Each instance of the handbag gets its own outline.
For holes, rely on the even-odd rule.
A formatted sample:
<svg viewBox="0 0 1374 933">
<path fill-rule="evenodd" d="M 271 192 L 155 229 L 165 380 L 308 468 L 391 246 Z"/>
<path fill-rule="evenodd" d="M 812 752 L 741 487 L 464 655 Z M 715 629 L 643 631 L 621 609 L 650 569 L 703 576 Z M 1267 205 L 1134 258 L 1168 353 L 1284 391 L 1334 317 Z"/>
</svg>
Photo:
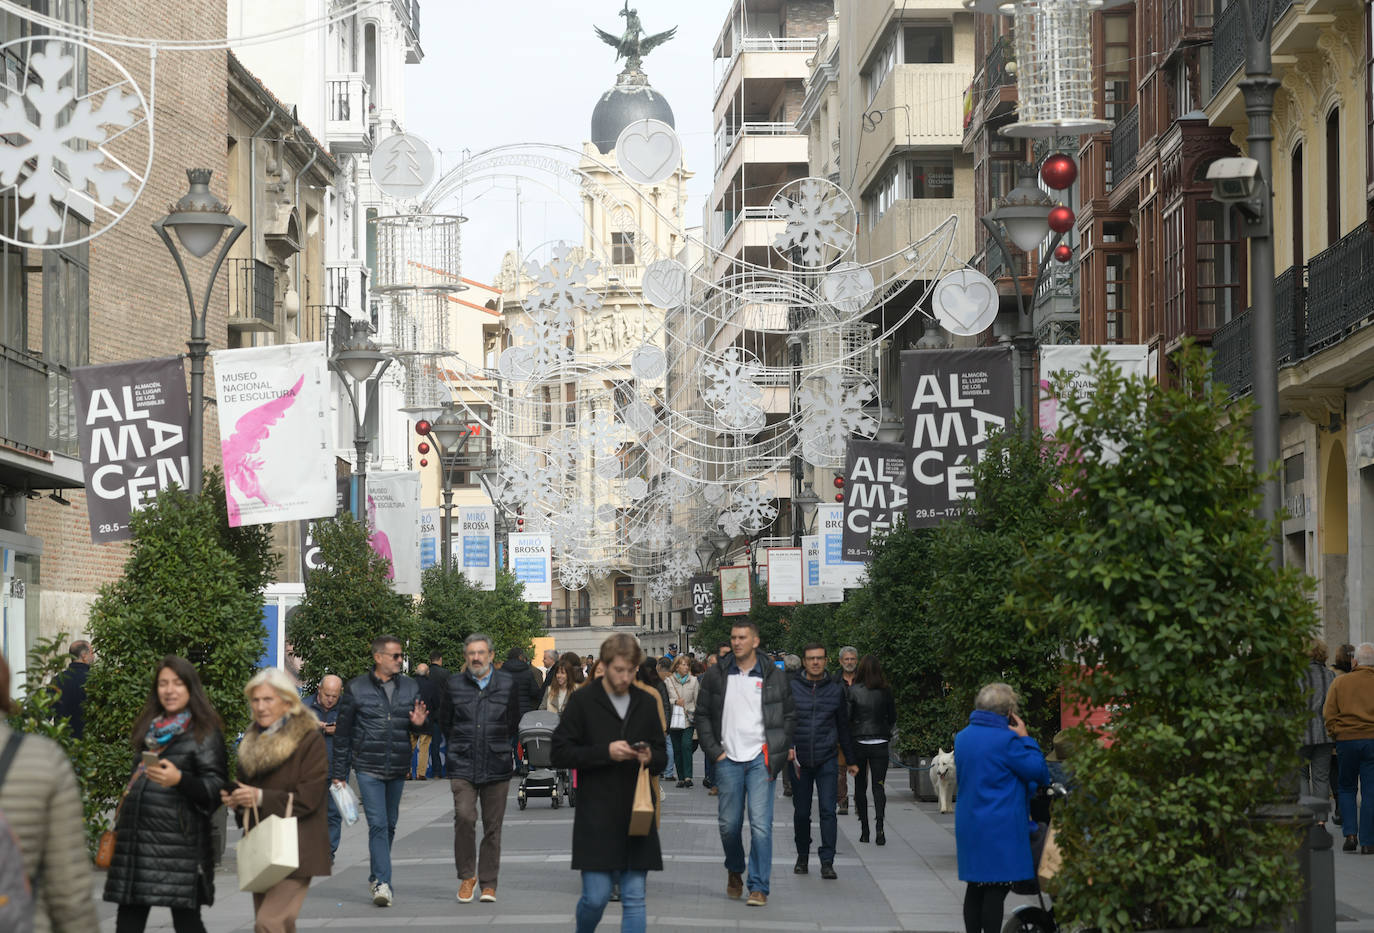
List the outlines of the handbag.
<svg viewBox="0 0 1374 933">
<path fill-rule="evenodd" d="M 124 803 L 134 784 L 142 772 L 136 768 L 125 787 L 118 802 L 111 828 L 103 831 L 100 836 L 94 863 L 97 868 L 107 869 L 111 867 L 117 839 L 117 828 Z"/>
<path fill-rule="evenodd" d="M 688 722 L 685 707 L 676 705 L 672 705 L 671 712 L 670 730 L 685 730 L 688 726 Z"/>
<path fill-rule="evenodd" d="M 241 892 L 263 893 L 299 869 L 298 834 L 298 821 L 292 814 L 294 794 L 289 794 L 285 818 L 274 815 L 260 820 L 256 804 L 252 809 L 255 826 L 247 831 L 236 847 L 239 885 Z"/>
<path fill-rule="evenodd" d="M 633 836 L 647 836 L 653 824 L 655 812 L 653 795 L 647 766 L 640 765 L 632 807 L 628 835 Z"/>
</svg>

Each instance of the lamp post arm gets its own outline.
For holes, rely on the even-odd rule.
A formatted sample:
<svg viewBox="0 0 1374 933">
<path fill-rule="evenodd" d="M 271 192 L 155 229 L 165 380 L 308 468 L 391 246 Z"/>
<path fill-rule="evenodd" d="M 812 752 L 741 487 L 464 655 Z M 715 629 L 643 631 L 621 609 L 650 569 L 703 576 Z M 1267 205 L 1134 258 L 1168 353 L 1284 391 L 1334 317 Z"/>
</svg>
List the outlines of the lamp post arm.
<svg viewBox="0 0 1374 933">
<path fill-rule="evenodd" d="M 1012 279 L 1016 296 L 1019 314 L 1026 327 L 1029 327 L 1026 308 L 1020 285 L 1020 276 L 1009 246 L 998 224 L 990 213 L 981 217 L 980 221 L 988 231 L 991 239 L 997 245 L 1007 264 L 1009 274 Z"/>
<path fill-rule="evenodd" d="M 164 221 L 160 220 L 150 225 L 163 241 L 175 262 L 184 286 L 192 321 L 193 339 L 195 339 L 195 332 L 199 317 L 199 322 L 203 327 L 204 317 L 196 313 L 196 305 L 187 269 L 166 228 Z"/>
<path fill-rule="evenodd" d="M 228 217 L 234 223 L 228 229 L 228 235 L 219 252 L 207 283 L 201 308 L 200 317 L 203 322 L 208 315 L 208 309 L 218 275 L 229 254 L 232 247 L 245 230 L 247 226 L 236 218 Z M 189 282 L 188 284 L 188 298 L 189 296 Z"/>
</svg>

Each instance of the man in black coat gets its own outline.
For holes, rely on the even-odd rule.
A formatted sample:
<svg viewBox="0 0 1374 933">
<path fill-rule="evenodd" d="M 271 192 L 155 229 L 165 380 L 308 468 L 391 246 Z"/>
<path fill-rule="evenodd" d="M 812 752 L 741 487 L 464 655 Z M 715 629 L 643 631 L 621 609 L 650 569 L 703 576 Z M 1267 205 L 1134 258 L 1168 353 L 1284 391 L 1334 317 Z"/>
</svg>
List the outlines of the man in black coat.
<svg viewBox="0 0 1374 933">
<path fill-rule="evenodd" d="M 415 681 L 401 673 L 403 650 L 398 637 L 383 634 L 372 641 L 374 671 L 347 681 L 340 700 L 331 760 L 331 776 L 335 784 L 344 784 L 351 767 L 355 772 L 369 833 L 371 900 L 379 907 L 390 907 L 393 901 L 391 851 L 411 755 L 410 736 L 423 730 L 428 715 Z"/>
<path fill-rule="evenodd" d="M 857 761 L 849 727 L 849 706 L 845 686 L 826 674 L 826 648 L 814 642 L 803 647 L 803 668 L 792 680 L 797 725 L 789 755 L 789 767 L 792 771 L 794 818 L 794 837 L 797 849 L 796 874 L 807 874 L 811 842 L 810 828 L 812 793 L 814 787 L 820 814 L 821 843 L 818 850 L 823 879 L 837 878 L 833 865 L 837 836 L 836 804 L 837 800 L 837 747 L 843 750 L 848 761 Z M 858 774 L 858 765 L 848 765 L 849 774 Z"/>
<path fill-rule="evenodd" d="M 480 901 L 495 902 L 500 856 L 500 841 L 510 779 L 515 768 L 513 744 L 517 736 L 520 711 L 517 682 L 507 671 L 494 669 L 490 637 L 476 633 L 465 639 L 466 670 L 449 677 L 441 690 L 439 718 L 448 743 L 447 768 L 454 798 L 455 864 L 459 881 L 458 902 L 472 903 L 480 882 Z M 483 831 L 480 854 L 476 842 L 477 807 L 480 801 Z"/>
<path fill-rule="evenodd" d="M 70 643 L 69 652 L 73 659 L 67 668 L 53 680 L 53 687 L 60 693 L 53 709 L 54 719 L 64 719 L 68 721 L 73 736 L 79 739 L 84 736 L 84 705 L 86 697 L 86 683 L 93 657 L 93 652 L 89 641 L 80 640 Z"/>
<path fill-rule="evenodd" d="M 513 678 L 517 689 L 517 694 L 520 704 L 520 715 L 538 709 L 543 688 L 543 677 L 530 665 L 524 651 L 517 647 L 509 650 L 501 670 Z"/>
<path fill-rule="evenodd" d="M 430 751 L 433 740 L 433 723 L 429 723 L 422 732 L 411 737 L 412 746 L 416 753 L 415 766 L 410 775 L 412 779 L 427 780 L 426 774 L 431 756 Z M 415 666 L 415 679 L 422 701 L 427 709 L 437 711 L 440 704 L 440 685 L 431 677 L 429 665 L 421 663 Z"/>
<path fill-rule="evenodd" d="M 436 779 L 440 779 L 446 776 L 445 747 L 445 739 L 437 716 L 431 716 L 432 738 L 430 748 L 431 768 Z M 443 686 L 452 675 L 450 671 L 443 666 L 443 657 L 441 652 L 435 651 L 430 654 L 429 663 L 429 676 L 438 688 L 438 693 L 442 695 Z M 431 707 L 432 712 L 438 707 Z"/>
<path fill-rule="evenodd" d="M 662 774 L 668 757 L 657 695 L 634 686 L 636 671 L 643 655 L 634 637 L 622 633 L 610 636 L 601 646 L 603 677 L 571 695 L 552 740 L 552 761 L 555 767 L 578 769 L 578 794 L 572 842 L 572 869 L 582 871 L 582 894 L 576 906 L 577 930 L 595 929 L 617 882 L 621 888 L 622 930 L 644 930 L 646 872 L 663 868 L 656 818 L 645 835 L 629 835 L 632 808 L 641 767 L 647 766 L 651 775 Z"/>
</svg>

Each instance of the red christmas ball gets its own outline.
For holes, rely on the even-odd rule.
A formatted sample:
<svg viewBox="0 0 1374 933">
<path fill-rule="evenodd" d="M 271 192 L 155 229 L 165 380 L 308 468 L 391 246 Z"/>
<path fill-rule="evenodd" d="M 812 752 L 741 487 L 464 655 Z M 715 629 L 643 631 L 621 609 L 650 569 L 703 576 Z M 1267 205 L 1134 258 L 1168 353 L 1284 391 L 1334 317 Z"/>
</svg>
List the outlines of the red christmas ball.
<svg viewBox="0 0 1374 933">
<path fill-rule="evenodd" d="M 1075 219 L 1075 213 L 1068 207 L 1062 204 L 1051 209 L 1048 215 L 1048 224 L 1051 230 L 1063 234 L 1072 229 Z"/>
<path fill-rule="evenodd" d="M 835 498 L 836 503 L 841 503 L 844 501 L 844 497 L 843 493 L 836 493 Z"/>
<path fill-rule="evenodd" d="M 1068 263 L 1072 257 L 1072 249 L 1066 244 L 1059 244 L 1055 249 L 1053 254 L 1055 259 L 1061 263 Z"/>
<path fill-rule="evenodd" d="M 1041 169 L 1041 178 L 1052 190 L 1063 190 L 1069 188 L 1076 180 L 1078 171 L 1075 163 L 1071 157 L 1063 153 L 1056 153 L 1046 158 Z"/>
<path fill-rule="evenodd" d="M 430 450 L 430 445 L 426 442 L 422 442 L 418 444 L 417 450 L 421 454 L 428 454 Z"/>
<path fill-rule="evenodd" d="M 416 422 L 415 429 L 417 435 L 426 436 L 430 433 L 431 425 L 428 420 L 422 419 Z"/>
<path fill-rule="evenodd" d="M 428 465 L 428 460 L 424 458 L 419 460 L 420 467 L 424 467 Z"/>
</svg>

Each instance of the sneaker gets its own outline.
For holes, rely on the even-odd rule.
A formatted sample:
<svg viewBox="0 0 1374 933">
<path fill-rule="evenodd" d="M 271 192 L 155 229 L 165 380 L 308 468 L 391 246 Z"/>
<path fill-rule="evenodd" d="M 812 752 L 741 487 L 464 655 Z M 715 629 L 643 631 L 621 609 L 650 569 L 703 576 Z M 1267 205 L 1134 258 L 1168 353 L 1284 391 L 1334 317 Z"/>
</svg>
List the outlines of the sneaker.
<svg viewBox="0 0 1374 933">
<path fill-rule="evenodd" d="M 826 862 L 821 864 L 821 878 L 829 880 L 835 880 L 837 876 L 832 863 Z"/>
<path fill-rule="evenodd" d="M 758 891 L 751 891 L 746 904 L 752 907 L 761 907 L 766 906 L 767 900 L 767 895 Z"/>
<path fill-rule="evenodd" d="M 462 880 L 458 889 L 457 898 L 458 902 L 463 903 L 470 903 L 473 901 L 477 883 L 476 878 Z"/>
<path fill-rule="evenodd" d="M 621 900 L 620 888 L 618 883 L 613 884 L 611 892 L 609 896 L 609 901 L 614 902 L 620 902 Z"/>
<path fill-rule="evenodd" d="M 496 900 L 496 892 L 495 888 L 489 887 L 483 887 L 480 897 L 480 901 L 484 903 L 494 903 Z"/>
<path fill-rule="evenodd" d="M 733 899 L 738 899 L 742 896 L 744 887 L 742 875 L 736 872 L 729 872 L 727 883 L 727 896 Z"/>
<path fill-rule="evenodd" d="M 837 815 L 849 815 L 849 810 L 847 802 L 841 802 L 838 806 L 837 811 Z"/>
<path fill-rule="evenodd" d="M 388 907 L 392 906 L 393 898 L 392 891 L 388 883 L 380 882 L 374 886 L 372 898 L 374 905 L 381 907 Z"/>
<path fill-rule="evenodd" d="M 685 787 L 690 788 L 694 786 L 693 780 L 689 778 L 685 782 Z"/>
<path fill-rule="evenodd" d="M 791 786 L 784 786 L 783 793 L 783 797 L 793 797 L 793 792 Z"/>
</svg>

